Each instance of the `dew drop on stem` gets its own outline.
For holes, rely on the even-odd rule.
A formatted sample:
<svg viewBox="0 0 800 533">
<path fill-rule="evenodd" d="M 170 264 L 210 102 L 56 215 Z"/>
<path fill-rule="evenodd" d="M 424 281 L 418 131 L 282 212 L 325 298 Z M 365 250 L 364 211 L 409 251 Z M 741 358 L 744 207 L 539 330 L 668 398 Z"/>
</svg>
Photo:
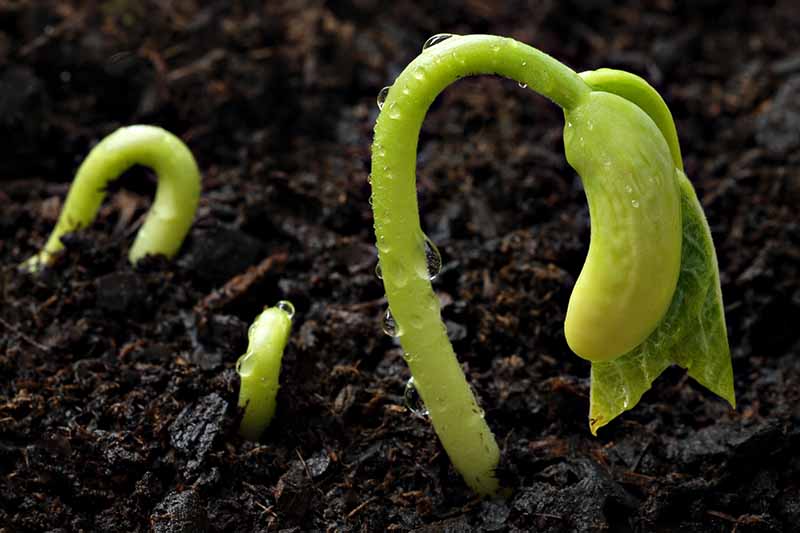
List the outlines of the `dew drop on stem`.
<svg viewBox="0 0 800 533">
<path fill-rule="evenodd" d="M 410 363 L 415 362 L 417 358 L 413 353 L 409 352 L 404 352 L 403 357 L 406 362 L 410 364 Z"/>
<path fill-rule="evenodd" d="M 429 415 L 429 411 L 425 406 L 417 390 L 414 379 L 412 376 L 406 383 L 403 397 L 406 408 L 415 416 L 421 419 L 427 419 Z"/>
<path fill-rule="evenodd" d="M 428 236 L 423 234 L 423 242 L 426 261 L 427 276 L 429 280 L 433 280 L 440 274 L 442 267 L 442 260 L 441 255 L 438 249 Z"/>
<path fill-rule="evenodd" d="M 382 88 L 378 94 L 377 99 L 377 105 L 379 109 L 379 110 L 383 108 L 383 106 L 388 94 L 391 87 L 387 86 Z"/>
<path fill-rule="evenodd" d="M 380 261 L 378 261 L 375 267 L 375 274 L 378 279 L 383 280 L 382 268 L 381 267 Z"/>
<path fill-rule="evenodd" d="M 392 314 L 390 309 L 387 308 L 383 318 L 382 325 L 383 330 L 385 334 L 391 337 L 396 338 L 402 335 L 402 331 L 400 327 L 396 322 Z"/>
<path fill-rule="evenodd" d="M 245 376 L 249 375 L 252 371 L 252 363 L 254 362 L 254 358 L 252 356 L 252 352 L 248 352 L 241 356 L 240 356 L 236 363 L 236 372 L 241 376 Z"/>
<path fill-rule="evenodd" d="M 294 317 L 295 313 L 295 307 L 290 301 L 286 300 L 280 300 L 275 306 L 282 311 L 287 315 L 290 320 Z"/>
<path fill-rule="evenodd" d="M 424 51 L 431 47 L 436 45 L 454 36 L 454 34 L 446 33 L 440 33 L 432 36 L 427 39 L 423 45 L 422 51 Z"/>
</svg>

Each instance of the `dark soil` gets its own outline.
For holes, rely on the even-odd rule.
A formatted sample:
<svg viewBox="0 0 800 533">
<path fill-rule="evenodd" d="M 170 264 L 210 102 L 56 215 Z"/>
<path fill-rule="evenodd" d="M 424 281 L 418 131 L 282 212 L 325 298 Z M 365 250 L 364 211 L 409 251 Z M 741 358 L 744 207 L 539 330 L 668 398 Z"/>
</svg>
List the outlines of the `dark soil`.
<svg viewBox="0 0 800 533">
<path fill-rule="evenodd" d="M 376 0 L 267 2 L 112 0 L 101 2 L 0 2 L 0 435 L 0 531 L 215 531 L 796 531 L 800 522 L 800 93 L 800 12 L 795 1 L 606 1 L 458 2 L 425 8 Z M 420 146 L 419 190 L 425 228 L 444 254 L 444 272 L 436 282 L 455 347 L 503 448 L 501 475 L 513 489 L 506 501 L 476 500 L 454 471 L 428 423 L 408 413 L 402 398 L 408 372 L 396 343 L 380 333 L 385 305 L 375 262 L 367 177 L 376 94 L 416 55 L 428 35 L 441 32 L 506 34 L 533 44 L 580 70 L 609 66 L 644 74 L 661 91 L 676 116 L 687 168 L 709 217 L 718 251 L 739 406 L 736 411 L 672 368 L 637 406 L 592 437 L 587 428 L 589 365 L 569 352 L 561 332 L 567 301 L 589 243 L 589 215 L 577 178 L 564 159 L 558 108 L 511 82 L 487 77 L 459 82 L 442 96 L 428 116 Z M 93 144 L 116 128 L 131 123 L 157 123 L 180 135 L 194 151 L 205 176 L 198 221 L 177 261 L 152 258 L 131 268 L 125 254 L 154 191 L 154 176 L 136 167 L 117 182 L 93 229 L 66 238 L 67 253 L 41 278 L 22 277 L 13 268 L 40 247 L 52 228 L 72 175 Z M 284 361 L 278 416 L 259 444 L 237 437 L 235 360 L 244 350 L 248 325 L 264 305 L 286 298 L 299 309 Z"/>
</svg>

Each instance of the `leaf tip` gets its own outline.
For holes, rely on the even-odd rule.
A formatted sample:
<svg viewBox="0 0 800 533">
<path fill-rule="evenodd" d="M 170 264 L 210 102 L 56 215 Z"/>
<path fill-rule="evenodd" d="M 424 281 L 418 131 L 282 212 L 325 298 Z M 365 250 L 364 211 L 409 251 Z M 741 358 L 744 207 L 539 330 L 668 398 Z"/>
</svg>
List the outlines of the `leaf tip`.
<svg viewBox="0 0 800 533">
<path fill-rule="evenodd" d="M 608 420 L 601 416 L 597 417 L 591 417 L 590 415 L 589 422 L 589 428 L 591 433 L 595 438 L 597 435 L 597 431 L 608 423 Z"/>
</svg>

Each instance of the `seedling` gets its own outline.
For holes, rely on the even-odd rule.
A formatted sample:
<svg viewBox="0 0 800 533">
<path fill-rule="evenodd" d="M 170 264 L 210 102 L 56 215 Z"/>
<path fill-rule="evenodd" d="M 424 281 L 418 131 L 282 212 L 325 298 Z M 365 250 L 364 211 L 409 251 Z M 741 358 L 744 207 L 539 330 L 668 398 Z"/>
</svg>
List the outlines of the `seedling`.
<svg viewBox="0 0 800 533">
<path fill-rule="evenodd" d="M 415 181 L 417 143 L 423 119 L 434 98 L 449 84 L 467 75 L 497 74 L 516 81 L 560 105 L 565 115 L 564 141 L 567 160 L 582 178 L 592 221 L 590 250 L 569 302 L 564 332 L 570 349 L 592 363 L 589 426 L 593 433 L 625 410 L 633 408 L 658 375 L 673 362 L 685 367 L 693 378 L 734 405 L 732 369 L 724 321 L 717 265 L 709 228 L 690 182 L 684 174 L 677 136 L 671 114 L 658 93 L 641 78 L 625 72 L 606 69 L 579 74 L 544 53 L 512 39 L 485 35 L 461 36 L 442 34 L 430 39 L 419 56 L 378 96 L 379 112 L 372 150 L 372 200 L 380 268 L 389 306 L 385 331 L 399 338 L 416 387 L 426 407 L 435 430 L 454 465 L 470 487 L 480 494 L 494 494 L 499 486 L 494 474 L 500 451 L 457 360 L 440 315 L 440 303 L 430 284 L 439 269 L 438 252 L 420 228 Z"/>
<path fill-rule="evenodd" d="M 248 333 L 249 341 L 247 352 L 238 359 L 236 368 L 241 380 L 238 407 L 245 409 L 240 426 L 240 434 L 250 440 L 257 440 L 271 422 L 276 410 L 276 398 L 279 387 L 279 378 L 283 353 L 289 337 L 292 320 L 295 311 L 293 305 L 287 301 L 280 301 L 275 307 L 267 308 L 259 315 L 251 326 Z"/>
<path fill-rule="evenodd" d="M 129 252 L 129 260 L 134 263 L 146 255 L 162 254 L 170 258 L 176 254 L 191 226 L 199 202 L 200 177 L 197 165 L 190 151 L 180 139 L 157 126 L 136 125 L 119 129 L 102 140 L 89 154 L 80 167 L 68 194 L 57 224 L 43 249 L 22 266 L 32 272 L 50 264 L 63 247 L 61 236 L 86 227 L 92 223 L 105 196 L 107 185 L 135 163 L 152 168 L 157 173 L 158 181 L 154 203 Z"/>
</svg>

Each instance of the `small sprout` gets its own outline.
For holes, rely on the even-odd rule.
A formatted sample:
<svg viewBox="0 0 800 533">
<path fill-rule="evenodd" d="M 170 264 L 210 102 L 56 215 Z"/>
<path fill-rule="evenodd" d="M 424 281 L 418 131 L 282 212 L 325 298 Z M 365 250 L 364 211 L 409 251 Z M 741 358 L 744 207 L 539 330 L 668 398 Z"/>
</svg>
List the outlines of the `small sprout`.
<svg viewBox="0 0 800 533">
<path fill-rule="evenodd" d="M 703 385 L 734 404 L 732 370 L 722 307 L 717 264 L 710 232 L 694 190 L 684 173 L 676 131 L 670 112 L 657 92 L 638 76 L 608 69 L 579 74 L 542 52 L 511 39 L 487 35 L 435 37 L 382 95 L 372 151 L 372 200 L 380 268 L 392 319 L 390 331 L 397 333 L 418 392 L 434 428 L 456 469 L 475 491 L 484 495 L 495 494 L 499 485 L 494 473 L 500 451 L 456 358 L 441 318 L 440 305 L 430 283 L 437 270 L 435 249 L 420 228 L 415 182 L 418 137 L 426 112 L 438 94 L 451 83 L 470 74 L 499 74 L 547 97 L 563 109 L 565 118 L 564 141 L 567 160 L 582 178 L 592 222 L 588 257 L 570 298 L 565 325 L 566 342 L 577 354 L 593 363 L 589 423 L 592 433 L 625 410 L 633 408 L 658 375 L 671 364 L 678 364 Z"/>
<path fill-rule="evenodd" d="M 66 234 L 90 226 L 106 194 L 106 185 L 135 164 L 151 167 L 157 175 L 158 183 L 154 202 L 129 252 L 129 260 L 134 263 L 146 255 L 162 254 L 170 258 L 176 254 L 191 226 L 198 205 L 201 185 L 198 167 L 190 151 L 180 139 L 159 127 L 142 125 L 121 128 L 109 135 L 93 148 L 78 170 L 55 228 L 42 250 L 21 266 L 28 271 L 35 272 L 48 265 L 63 248 L 61 237 Z"/>
<path fill-rule="evenodd" d="M 283 353 L 288 341 L 295 309 L 289 301 L 280 301 L 275 307 L 267 308 L 255 319 L 248 332 L 249 342 L 247 352 L 238 359 L 236 368 L 241 380 L 238 406 L 245 409 L 239 432 L 244 437 L 250 440 L 257 440 L 271 422 L 276 410 L 276 398 L 279 387 L 279 378 Z"/>
</svg>

